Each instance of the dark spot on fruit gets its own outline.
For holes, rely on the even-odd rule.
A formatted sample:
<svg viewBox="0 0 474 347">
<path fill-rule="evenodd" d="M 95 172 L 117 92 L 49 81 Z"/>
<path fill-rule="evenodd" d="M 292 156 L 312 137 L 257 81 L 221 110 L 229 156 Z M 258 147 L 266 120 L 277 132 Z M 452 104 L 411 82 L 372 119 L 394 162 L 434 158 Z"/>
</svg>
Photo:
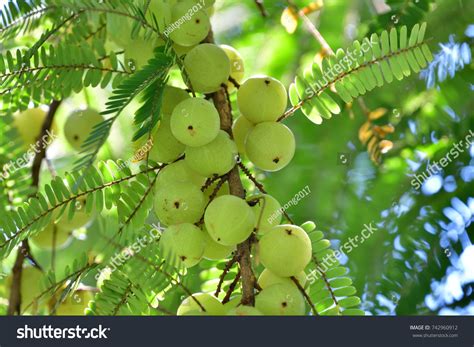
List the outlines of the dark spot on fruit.
<svg viewBox="0 0 474 347">
<path fill-rule="evenodd" d="M 189 125 L 188 128 L 188 130 L 193 130 L 193 126 L 191 125 Z"/>
<path fill-rule="evenodd" d="M 282 307 L 287 307 L 287 303 L 286 302 L 282 302 L 281 306 L 282 304 Z"/>
<path fill-rule="evenodd" d="M 175 202 L 174 203 L 175 208 L 177 208 L 177 210 L 180 206 L 180 203 L 177 201 Z"/>
<path fill-rule="evenodd" d="M 188 258 L 186 256 L 182 256 L 179 258 L 183 261 L 184 261 Z"/>
<path fill-rule="evenodd" d="M 279 158 L 274 158 L 272 161 L 276 164 L 278 164 L 280 160 Z"/>
<path fill-rule="evenodd" d="M 196 19 L 197 20 L 195 21 L 198 25 L 200 23 L 200 19 Z"/>
<path fill-rule="evenodd" d="M 79 136 L 78 135 L 74 135 L 73 138 L 73 139 L 77 141 L 78 139 L 79 141 Z"/>
<path fill-rule="evenodd" d="M 290 235 L 292 234 L 292 230 L 290 229 L 285 229 L 285 230 L 289 236 Z"/>
<path fill-rule="evenodd" d="M 253 229 L 254 232 L 258 230 L 257 229 L 255 226 Z"/>
<path fill-rule="evenodd" d="M 218 238 L 217 237 L 217 241 L 220 241 L 222 239 Z"/>
<path fill-rule="evenodd" d="M 267 79 L 263 82 L 267 85 L 268 85 L 272 82 L 271 81 Z"/>
</svg>

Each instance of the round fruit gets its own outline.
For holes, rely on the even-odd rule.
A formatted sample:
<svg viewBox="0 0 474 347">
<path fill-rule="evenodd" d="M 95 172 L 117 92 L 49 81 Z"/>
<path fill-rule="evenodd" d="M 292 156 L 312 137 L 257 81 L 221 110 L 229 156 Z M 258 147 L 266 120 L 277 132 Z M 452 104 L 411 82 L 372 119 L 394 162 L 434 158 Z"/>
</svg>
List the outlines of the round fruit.
<svg viewBox="0 0 474 347">
<path fill-rule="evenodd" d="M 226 246 L 218 243 L 213 240 L 208 233 L 207 230 L 204 230 L 205 246 L 204 253 L 203 257 L 210 260 L 219 260 L 227 258 L 232 252 L 236 248 L 233 246 Z"/>
<path fill-rule="evenodd" d="M 111 13 L 107 15 L 107 19 L 106 23 L 107 29 L 107 33 L 111 40 L 123 48 L 128 46 L 128 44 L 132 41 L 131 36 L 132 29 L 133 25 L 133 20 L 125 17 Z"/>
<path fill-rule="evenodd" d="M 149 6 L 146 12 L 146 17 L 149 22 L 154 24 L 154 19 L 156 19 L 158 26 L 160 32 L 163 32 L 171 22 L 172 18 L 171 5 L 167 3 L 169 1 L 159 0 L 153 0 L 149 2 Z"/>
<path fill-rule="evenodd" d="M 226 195 L 214 199 L 207 207 L 204 217 L 205 225 L 212 239 L 218 243 L 223 245 L 232 246 L 240 243 L 246 240 L 252 233 L 255 221 L 255 216 L 252 210 L 245 200 L 232 195 Z"/>
<path fill-rule="evenodd" d="M 200 188 L 205 184 L 206 178 L 200 175 L 190 168 L 183 159 L 168 165 L 160 171 L 158 176 L 156 185 L 158 190 L 161 187 L 166 187 L 169 185 L 185 183 L 191 183 L 195 185 Z"/>
<path fill-rule="evenodd" d="M 202 93 L 210 93 L 215 92 L 220 89 L 223 83 L 227 83 L 230 73 L 231 68 L 229 59 L 223 49 L 213 44 L 200 44 L 191 50 L 186 56 L 184 60 L 184 66 L 192 85 L 194 91 Z"/>
<path fill-rule="evenodd" d="M 21 308 L 23 309 L 29 306 L 34 307 L 33 300 L 38 298 L 42 291 L 41 285 L 43 278 L 43 273 L 38 269 L 34 267 L 30 266 L 25 266 L 22 271 L 21 286 L 21 297 L 22 303 Z M 11 274 L 6 280 L 7 288 L 11 288 L 12 280 L 13 278 Z"/>
<path fill-rule="evenodd" d="M 186 0 L 173 6 L 171 16 L 171 22 L 175 27 L 169 27 L 164 32 L 166 36 L 168 34 L 167 30 L 169 30 L 169 36 L 172 41 L 182 46 L 192 46 L 197 44 L 206 38 L 211 27 L 209 17 L 204 10 L 200 10 L 198 5 L 195 5 L 192 0 Z"/>
<path fill-rule="evenodd" d="M 62 230 L 70 231 L 75 230 L 85 226 L 91 221 L 93 217 L 93 213 L 86 213 L 86 198 L 78 198 L 75 203 L 75 208 L 76 210 L 72 219 L 68 219 L 69 209 L 66 210 L 61 217 L 59 224 Z"/>
<path fill-rule="evenodd" d="M 206 293 L 197 293 L 187 298 L 182 302 L 177 311 L 177 316 L 190 315 L 197 315 L 198 312 L 203 313 L 207 315 L 221 315 L 225 314 L 224 307 L 218 299 L 214 296 L 210 294 Z M 193 296 L 198 302 L 199 300 L 200 305 L 192 298 Z M 204 310 L 200 307 L 203 306 Z"/>
<path fill-rule="evenodd" d="M 226 45 L 219 45 L 224 50 L 230 61 L 230 75 L 236 82 L 240 84 L 244 77 L 244 64 L 243 59 L 238 51 L 234 48 L 230 46 Z M 229 93 L 236 89 L 236 87 L 231 81 L 227 82 L 228 89 Z"/>
<path fill-rule="evenodd" d="M 228 312 L 233 309 L 239 306 L 241 303 L 242 296 L 239 294 L 236 295 L 231 297 L 231 299 L 227 302 L 223 304 L 224 306 L 225 311 Z"/>
<path fill-rule="evenodd" d="M 305 268 L 311 259 L 312 253 L 312 248 L 310 239 L 304 230 L 297 226 L 291 225 L 281 225 L 273 228 L 264 234 L 259 243 L 260 259 L 262 263 L 265 267 L 276 275 L 282 277 L 298 276 Z"/>
<path fill-rule="evenodd" d="M 293 134 L 290 129 L 281 123 L 269 122 L 265 122 L 256 125 L 249 133 L 246 140 L 246 152 L 249 159 L 259 168 L 266 171 L 277 171 L 289 164 L 295 153 L 295 139 Z"/>
<path fill-rule="evenodd" d="M 53 223 L 50 223 L 39 233 L 32 237 L 32 241 L 37 247 L 45 249 L 53 249 L 53 240 L 55 236 L 55 248 L 62 248 L 67 245 L 70 238 L 70 232 L 66 230 L 61 228 L 57 225 Z M 57 233 L 54 235 L 55 231 Z"/>
<path fill-rule="evenodd" d="M 149 158 L 157 162 L 164 163 L 169 163 L 174 161 L 180 157 L 185 151 L 185 146 L 174 137 L 171 130 L 170 125 L 170 121 L 165 118 L 162 118 L 153 136 L 153 146 L 149 153 Z"/>
<path fill-rule="evenodd" d="M 163 46 L 163 42 L 158 40 L 147 40 L 140 38 L 135 38 L 129 43 L 125 49 L 124 60 L 126 67 L 129 71 L 134 72 L 140 69 L 147 64 L 150 59 L 154 57 L 154 49 L 159 46 Z"/>
<path fill-rule="evenodd" d="M 258 283 L 263 289 L 277 283 L 283 283 L 296 285 L 291 278 L 285 277 L 281 277 L 276 275 L 266 268 L 260 275 L 258 279 Z M 303 271 L 296 276 L 295 277 L 298 281 L 302 287 L 304 287 L 306 283 L 306 275 Z"/>
<path fill-rule="evenodd" d="M 56 308 L 56 315 L 61 316 L 80 316 L 85 314 L 85 309 L 88 308 L 88 303 L 94 299 L 94 292 L 87 290 L 77 290 Z"/>
<path fill-rule="evenodd" d="M 259 194 L 248 199 L 249 202 L 253 202 L 254 204 L 252 208 L 256 217 L 256 222 L 255 226 L 258 227 L 258 231 L 264 232 L 275 226 L 280 224 L 282 216 L 280 211 L 281 207 L 280 203 L 276 199 L 270 195 L 266 194 Z"/>
<path fill-rule="evenodd" d="M 218 112 L 212 103 L 206 100 L 198 98 L 190 98 L 179 103 L 175 108 L 172 114 L 170 123 L 172 132 L 175 138 L 185 145 L 192 147 L 197 147 L 205 145 L 209 143 L 215 139 L 219 132 L 220 126 L 220 120 Z"/>
<path fill-rule="evenodd" d="M 41 134 L 43 124 L 46 118 L 47 114 L 46 112 L 39 108 L 32 108 L 24 111 L 15 115 L 14 118 L 13 123 L 18 132 L 20 137 L 24 143 L 24 147 L 26 148 L 40 140 L 46 143 L 43 139 L 38 139 Z M 53 134 L 57 133 L 57 129 L 54 123 L 53 124 L 51 133 Z"/>
<path fill-rule="evenodd" d="M 230 310 L 227 314 L 227 315 L 232 316 L 259 316 L 263 315 L 259 310 L 254 307 L 250 306 L 246 306 L 242 305 Z"/>
<path fill-rule="evenodd" d="M 178 88 L 170 86 L 166 86 L 164 90 L 163 97 L 163 101 L 161 111 L 162 109 L 163 114 L 167 115 L 171 115 L 174 109 L 178 104 L 187 99 L 191 98 L 185 90 Z"/>
<path fill-rule="evenodd" d="M 191 183 L 183 183 L 179 184 L 174 184 L 161 187 L 158 187 L 156 191 L 156 198 L 154 208 L 157 216 L 165 225 L 172 225 L 182 223 L 195 223 L 199 221 L 204 213 L 205 205 L 205 198 L 199 187 Z"/>
<path fill-rule="evenodd" d="M 275 79 L 267 76 L 260 77 L 253 77 L 246 80 L 239 89 L 237 95 L 238 106 L 240 111 L 247 119 L 253 123 L 268 122 L 276 121 L 285 111 L 287 104 L 287 93 L 285 88 L 282 83 Z"/>
<path fill-rule="evenodd" d="M 66 139 L 71 146 L 76 150 L 80 150 L 82 144 L 87 138 L 91 132 L 94 126 L 104 121 L 103 116 L 99 114 L 96 110 L 90 109 L 76 111 L 69 115 L 69 116 L 65 123 L 64 132 Z"/>
<path fill-rule="evenodd" d="M 296 287 L 296 286 L 283 283 L 276 283 L 262 290 L 256 297 L 255 307 L 265 315 L 305 315 L 305 304 L 303 296 Z"/>
<path fill-rule="evenodd" d="M 182 261 L 185 267 L 191 267 L 197 264 L 201 259 L 203 255 L 205 247 L 205 233 L 200 229 L 194 225 L 189 223 L 182 223 L 184 224 L 179 224 L 168 227 L 163 233 L 160 239 L 160 248 L 166 258 L 174 259 L 175 257 Z"/>
<path fill-rule="evenodd" d="M 216 175 L 220 176 L 225 174 L 231 170 L 235 165 L 238 152 L 236 145 L 225 131 L 220 130 L 216 138 L 208 144 L 200 147 L 187 147 L 185 151 L 185 160 L 189 167 L 204 176 L 209 177 Z"/>
<path fill-rule="evenodd" d="M 254 124 L 249 121 L 243 116 L 239 116 L 235 121 L 232 128 L 234 139 L 237 145 L 238 150 L 240 154 L 244 154 L 246 153 L 245 148 L 245 144 L 248 133 L 253 129 L 254 125 Z"/>
</svg>

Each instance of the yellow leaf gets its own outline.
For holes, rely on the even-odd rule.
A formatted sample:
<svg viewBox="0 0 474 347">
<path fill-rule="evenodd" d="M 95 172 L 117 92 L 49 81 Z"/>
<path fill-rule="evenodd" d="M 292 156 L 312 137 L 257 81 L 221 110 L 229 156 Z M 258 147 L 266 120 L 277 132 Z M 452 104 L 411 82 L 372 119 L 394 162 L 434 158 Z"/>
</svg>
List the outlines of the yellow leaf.
<svg viewBox="0 0 474 347">
<path fill-rule="evenodd" d="M 393 142 L 392 142 L 388 140 L 382 140 L 378 145 L 381 152 L 383 154 L 387 153 L 389 151 L 393 148 Z"/>
<path fill-rule="evenodd" d="M 359 140 L 365 145 L 370 138 L 371 137 L 373 136 L 373 133 L 371 129 L 371 124 L 368 122 L 366 122 L 360 127 L 359 132 Z"/>
<path fill-rule="evenodd" d="M 281 23 L 289 34 L 293 34 L 296 30 L 298 25 L 298 15 L 293 9 L 289 8 L 285 8 L 285 9 L 282 14 L 281 19 Z"/>
<path fill-rule="evenodd" d="M 370 120 L 374 120 L 378 119 L 382 117 L 386 114 L 388 110 L 384 108 L 379 108 L 375 110 L 374 110 L 369 113 L 368 117 Z"/>
</svg>

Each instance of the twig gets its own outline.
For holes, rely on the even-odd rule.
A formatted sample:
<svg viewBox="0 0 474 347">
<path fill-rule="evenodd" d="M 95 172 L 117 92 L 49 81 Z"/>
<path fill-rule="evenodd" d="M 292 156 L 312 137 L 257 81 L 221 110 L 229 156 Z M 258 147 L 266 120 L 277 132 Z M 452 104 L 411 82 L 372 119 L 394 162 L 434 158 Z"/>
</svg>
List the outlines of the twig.
<svg viewBox="0 0 474 347">
<path fill-rule="evenodd" d="M 300 291 L 310 306 L 314 314 L 314 315 L 318 316 L 319 315 L 311 299 L 299 282 L 296 277 L 292 276 L 291 275 L 291 280 L 293 281 Z"/>
<path fill-rule="evenodd" d="M 233 281 L 230 285 L 228 290 L 222 302 L 224 304 L 228 302 L 229 302 L 231 296 L 234 291 L 237 284 L 240 279 L 241 275 L 241 271 L 240 268 L 237 274 Z"/>
<path fill-rule="evenodd" d="M 240 88 L 240 84 L 231 76 L 229 76 L 229 81 L 238 89 Z"/>
<path fill-rule="evenodd" d="M 262 17 L 268 17 L 268 14 L 264 6 L 263 1 L 264 0 L 254 0 L 255 3 L 260 12 Z"/>
<path fill-rule="evenodd" d="M 257 179 L 253 176 L 248 168 L 241 162 L 238 164 L 241 169 L 244 173 L 254 184 L 261 193 L 266 194 L 267 194 L 266 190 L 264 188 L 263 184 L 257 181 Z M 285 210 L 282 211 L 284 215 L 291 224 L 294 224 L 294 222 Z"/>
<path fill-rule="evenodd" d="M 217 298 L 219 294 L 226 275 L 227 275 L 230 270 L 234 264 L 238 261 L 238 255 L 236 252 L 233 257 L 227 262 L 224 269 L 223 270 L 222 274 L 220 276 L 218 285 L 216 289 L 215 295 Z"/>
</svg>

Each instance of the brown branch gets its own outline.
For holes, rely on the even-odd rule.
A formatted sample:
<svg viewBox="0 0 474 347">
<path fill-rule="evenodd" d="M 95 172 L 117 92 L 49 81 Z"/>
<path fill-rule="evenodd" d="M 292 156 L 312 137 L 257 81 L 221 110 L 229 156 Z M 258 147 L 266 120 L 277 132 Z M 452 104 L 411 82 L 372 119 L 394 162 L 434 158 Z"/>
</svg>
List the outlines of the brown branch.
<svg viewBox="0 0 474 347">
<path fill-rule="evenodd" d="M 310 306 L 314 314 L 314 315 L 318 316 L 319 315 L 311 299 L 303 287 L 299 282 L 296 277 L 292 276 L 291 275 L 291 280 L 293 281 L 300 291 Z"/>
<path fill-rule="evenodd" d="M 227 262 L 224 269 L 223 270 L 222 274 L 220 276 L 218 285 L 216 289 L 215 295 L 217 298 L 219 294 L 226 275 L 227 275 L 230 270 L 234 264 L 238 261 L 238 255 L 236 252 L 233 257 Z"/>
<path fill-rule="evenodd" d="M 229 81 L 238 89 L 239 89 L 241 85 L 231 76 L 229 76 Z"/>
<path fill-rule="evenodd" d="M 325 272 L 321 270 L 321 265 L 317 258 L 313 255 L 312 258 L 318 270 L 321 274 L 321 276 L 328 290 L 335 305 L 337 305 L 339 304 L 335 296 L 331 286 Z"/>
<path fill-rule="evenodd" d="M 242 296 L 241 303 L 244 305 L 249 305 L 253 306 L 255 302 L 254 283 L 254 277 L 251 261 L 251 243 L 249 239 L 237 246 L 237 253 L 239 258 L 239 262 L 241 270 L 242 280 Z M 231 106 L 228 100 L 228 96 L 225 88 L 222 88 L 211 95 L 220 117 L 221 128 L 229 134 L 233 139 L 232 130 L 232 113 Z M 240 178 L 238 166 L 236 165 L 228 174 L 228 178 L 230 194 L 245 199 L 245 192 Z M 206 40 L 208 42 L 212 43 L 214 42 L 212 30 L 211 30 Z"/>
<path fill-rule="evenodd" d="M 224 304 L 228 302 L 229 302 L 231 296 L 234 291 L 236 286 L 240 279 L 241 275 L 241 271 L 240 268 L 237 274 L 233 281 L 230 285 L 228 290 L 222 302 Z"/>
<path fill-rule="evenodd" d="M 23 263 L 26 258 L 31 259 L 33 263 L 37 264 L 33 257 L 31 256 L 28 241 L 28 239 L 24 239 L 17 251 L 17 255 L 12 272 L 12 281 L 8 307 L 7 312 L 8 315 L 14 315 L 16 313 L 21 314 L 21 289 L 22 277 Z M 36 154 L 33 161 L 32 170 L 32 186 L 38 189 L 41 164 L 46 155 L 46 146 L 40 146 L 40 150 Z M 36 141 L 40 141 L 45 136 L 47 136 L 52 126 L 53 120 L 61 101 L 54 100 L 51 104 L 40 133 Z"/>
<path fill-rule="evenodd" d="M 263 0 L 254 0 L 255 4 L 260 12 L 262 17 L 268 17 L 268 14 L 264 6 Z"/>
</svg>

